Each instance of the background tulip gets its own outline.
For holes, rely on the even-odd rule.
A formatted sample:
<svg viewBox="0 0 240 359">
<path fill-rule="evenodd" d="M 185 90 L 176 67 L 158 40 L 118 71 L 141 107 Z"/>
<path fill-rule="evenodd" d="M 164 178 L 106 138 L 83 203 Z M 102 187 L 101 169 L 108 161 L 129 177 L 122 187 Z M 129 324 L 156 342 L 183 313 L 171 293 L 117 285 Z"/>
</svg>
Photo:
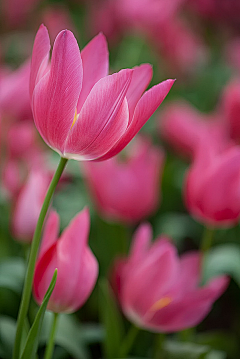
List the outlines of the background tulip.
<svg viewBox="0 0 240 359">
<path fill-rule="evenodd" d="M 57 281 L 48 305 L 48 309 L 54 312 L 73 312 L 80 308 L 85 302 L 91 293 L 96 281 L 98 273 L 98 264 L 96 259 L 87 244 L 90 221 L 88 209 L 85 209 L 75 216 L 75 217 L 64 231 L 58 240 L 59 224 L 59 218 L 56 212 L 52 212 L 49 217 L 45 228 L 41 247 L 35 271 L 33 291 L 34 296 L 39 305 L 41 303 L 49 285 L 55 269 L 58 269 Z"/>
<path fill-rule="evenodd" d="M 179 258 L 175 247 L 170 240 L 164 237 L 159 237 L 151 246 L 151 228 L 147 223 L 138 228 L 135 234 L 129 257 L 121 261 L 115 268 L 115 275 L 118 295 L 123 311 L 130 321 L 142 328 L 158 332 L 173 332 L 183 330 L 195 326 L 201 322 L 210 311 L 214 302 L 226 289 L 229 279 L 225 276 L 220 276 L 212 279 L 204 286 L 200 288 L 201 267 L 200 262 L 201 254 L 197 252 L 190 252 L 183 255 Z"/>
<path fill-rule="evenodd" d="M 127 223 L 135 223 L 152 214 L 157 208 L 159 201 L 160 191 L 160 177 L 162 172 L 164 157 L 163 151 L 159 148 L 151 146 L 151 143 L 147 139 L 139 138 L 132 148 L 128 149 L 127 157 L 124 162 L 120 157 L 115 157 L 107 161 L 96 163 L 90 162 L 86 162 L 84 167 L 86 175 L 86 179 L 93 199 L 99 212 L 106 218 Z"/>
<path fill-rule="evenodd" d="M 81 56 L 76 39 L 71 32 L 66 30 L 59 33 L 55 41 L 52 53 L 51 66 L 48 62 L 50 43 L 47 29 L 42 25 L 37 33 L 33 49 L 30 82 L 30 94 L 34 118 L 37 129 L 47 144 L 61 154 L 62 157 L 80 160 L 107 159 L 115 155 L 123 149 L 136 134 L 162 102 L 173 84 L 173 80 L 167 80 L 153 87 L 142 96 L 152 77 L 152 70 L 150 65 L 143 65 L 132 70 L 127 69 L 108 76 L 108 54 L 106 41 L 102 33 L 95 37 L 83 50 Z"/>
<path fill-rule="evenodd" d="M 219 227 L 226 226 L 234 226 L 237 222 L 240 216 L 240 170 L 239 166 L 240 156 L 240 148 L 236 146 L 225 147 L 227 146 L 212 136 L 206 136 L 200 142 L 193 162 L 186 176 L 185 193 L 184 192 L 186 205 L 190 213 L 198 220 L 206 225 Z"/>
<path fill-rule="evenodd" d="M 49 176 L 44 172 L 40 170 L 33 169 L 30 173 L 28 178 L 26 182 L 21 189 L 16 201 L 14 208 L 12 220 L 12 231 L 15 237 L 19 240 L 25 242 L 31 242 L 40 212 L 47 190 L 49 182 Z"/>
</svg>

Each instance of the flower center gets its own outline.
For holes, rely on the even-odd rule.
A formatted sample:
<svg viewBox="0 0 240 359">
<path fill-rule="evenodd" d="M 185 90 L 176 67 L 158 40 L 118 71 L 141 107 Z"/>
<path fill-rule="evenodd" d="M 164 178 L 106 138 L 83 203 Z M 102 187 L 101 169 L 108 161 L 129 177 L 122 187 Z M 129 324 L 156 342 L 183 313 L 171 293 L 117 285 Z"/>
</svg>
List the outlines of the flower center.
<svg viewBox="0 0 240 359">
<path fill-rule="evenodd" d="M 78 118 L 77 110 L 76 108 L 73 121 L 70 129 L 72 129 L 74 125 Z"/>
<path fill-rule="evenodd" d="M 150 311 L 157 311 L 169 305 L 173 300 L 171 297 L 167 296 L 165 297 L 164 297 L 154 303 L 150 309 Z"/>
</svg>

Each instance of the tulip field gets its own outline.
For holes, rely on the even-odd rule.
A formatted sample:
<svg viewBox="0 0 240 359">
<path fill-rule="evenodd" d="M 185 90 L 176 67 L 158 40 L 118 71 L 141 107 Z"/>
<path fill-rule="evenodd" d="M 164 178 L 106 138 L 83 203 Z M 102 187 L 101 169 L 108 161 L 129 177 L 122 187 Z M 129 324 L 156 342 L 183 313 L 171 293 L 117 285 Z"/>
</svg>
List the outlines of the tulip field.
<svg viewBox="0 0 240 359">
<path fill-rule="evenodd" d="M 238 0 L 0 0 L 0 359 L 240 359 L 240 4 Z"/>
</svg>

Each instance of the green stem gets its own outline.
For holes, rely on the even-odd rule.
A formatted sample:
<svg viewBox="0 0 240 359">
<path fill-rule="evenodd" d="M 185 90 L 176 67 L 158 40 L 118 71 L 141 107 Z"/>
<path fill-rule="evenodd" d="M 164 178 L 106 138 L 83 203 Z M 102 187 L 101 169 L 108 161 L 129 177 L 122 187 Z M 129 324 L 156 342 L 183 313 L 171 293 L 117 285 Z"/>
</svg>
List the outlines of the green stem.
<svg viewBox="0 0 240 359">
<path fill-rule="evenodd" d="M 119 357 L 124 358 L 127 356 L 132 346 L 137 335 L 139 330 L 136 326 L 132 325 L 128 332 L 126 337 L 125 338 L 119 351 Z"/>
<path fill-rule="evenodd" d="M 212 244 L 213 239 L 214 229 L 209 227 L 205 227 L 203 235 L 201 244 L 200 249 L 203 255 L 209 250 Z"/>
<path fill-rule="evenodd" d="M 31 295 L 34 272 L 37 255 L 40 243 L 42 227 L 55 189 L 59 180 L 68 160 L 64 158 L 61 158 L 57 169 L 53 177 L 48 189 L 38 220 L 32 242 L 31 247 L 28 264 L 23 291 L 18 317 L 14 349 L 13 354 L 13 359 L 19 359 L 20 355 L 20 351 L 23 329 L 25 318 L 27 314 Z"/>
<path fill-rule="evenodd" d="M 163 346 L 164 340 L 165 342 L 166 335 L 163 333 L 157 333 L 156 336 L 155 348 L 154 359 L 160 359 L 162 354 Z"/>
<path fill-rule="evenodd" d="M 53 319 L 51 330 L 47 347 L 45 351 L 44 358 L 45 359 L 51 359 L 54 347 L 54 342 L 57 326 L 58 317 L 58 313 L 53 313 L 54 316 Z"/>
</svg>

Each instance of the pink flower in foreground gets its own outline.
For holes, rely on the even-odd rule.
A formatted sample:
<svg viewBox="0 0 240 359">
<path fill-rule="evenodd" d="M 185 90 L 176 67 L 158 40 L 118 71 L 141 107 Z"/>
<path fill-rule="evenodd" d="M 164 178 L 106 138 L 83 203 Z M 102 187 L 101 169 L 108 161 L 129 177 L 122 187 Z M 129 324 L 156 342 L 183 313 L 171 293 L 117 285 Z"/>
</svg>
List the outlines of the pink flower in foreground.
<svg viewBox="0 0 240 359">
<path fill-rule="evenodd" d="M 32 170 L 28 178 L 26 183 L 21 190 L 16 201 L 12 219 L 12 231 L 15 237 L 19 240 L 25 242 L 30 242 L 32 239 L 41 209 L 47 190 L 49 183 L 49 176 L 41 171 L 37 170 Z"/>
<path fill-rule="evenodd" d="M 195 326 L 201 322 L 210 311 L 214 302 L 225 290 L 228 284 L 228 278 L 225 276 L 220 276 L 212 279 L 204 286 L 200 288 L 201 272 L 201 268 L 200 264 L 201 254 L 198 252 L 191 252 L 183 255 L 179 258 L 175 247 L 166 237 L 160 237 L 151 245 L 151 228 L 147 223 L 137 228 L 129 257 L 116 263 L 115 272 L 115 284 L 123 311 L 130 321 L 134 322 L 138 326 L 150 330 L 158 332 L 175 332 Z"/>
<path fill-rule="evenodd" d="M 93 199 L 100 213 L 107 218 L 128 223 L 135 223 L 145 218 L 154 212 L 157 208 L 159 201 L 160 179 L 164 158 L 164 154 L 159 148 L 153 147 L 149 141 L 139 138 L 138 141 L 128 154 L 128 158 L 124 162 L 119 158 L 115 157 L 103 162 L 85 162 L 86 177 Z"/>
<path fill-rule="evenodd" d="M 200 143 L 193 162 L 186 177 L 185 196 L 185 202 L 190 213 L 198 220 L 207 225 L 219 227 L 228 226 L 234 226 L 238 221 L 240 217 L 240 148 L 237 146 L 229 146 L 229 148 L 224 148 L 222 143 L 218 143 L 213 136 L 206 136 Z"/>
<path fill-rule="evenodd" d="M 54 312 L 63 312 L 68 313 L 73 312 L 80 308 L 85 302 L 91 293 L 96 281 L 98 273 L 98 262 L 87 244 L 89 231 L 90 220 L 88 210 L 85 209 L 75 216 L 75 217 L 64 231 L 58 240 L 59 224 L 59 218 L 56 212 L 52 212 L 49 217 L 44 231 L 42 243 L 35 270 L 33 289 L 34 297 L 40 306 L 52 278 L 55 268 L 58 269 L 57 281 L 55 287 L 48 304 L 48 309 Z"/>
<path fill-rule="evenodd" d="M 74 36 L 70 31 L 65 30 L 59 33 L 55 41 L 52 52 L 51 65 L 48 61 L 49 57 L 50 45 L 47 29 L 42 25 L 37 33 L 33 49 L 30 82 L 30 94 L 35 124 L 45 142 L 63 157 L 80 160 L 107 159 L 119 153 L 137 133 L 161 103 L 169 91 L 174 81 L 169 79 L 155 86 L 149 90 L 141 97 L 152 77 L 151 65 L 145 64 L 132 70 L 126 69 L 112 75 L 107 76 L 108 72 L 108 56 L 107 45 L 104 37 L 101 33 L 93 39 L 80 53 L 78 45 Z"/>
</svg>

